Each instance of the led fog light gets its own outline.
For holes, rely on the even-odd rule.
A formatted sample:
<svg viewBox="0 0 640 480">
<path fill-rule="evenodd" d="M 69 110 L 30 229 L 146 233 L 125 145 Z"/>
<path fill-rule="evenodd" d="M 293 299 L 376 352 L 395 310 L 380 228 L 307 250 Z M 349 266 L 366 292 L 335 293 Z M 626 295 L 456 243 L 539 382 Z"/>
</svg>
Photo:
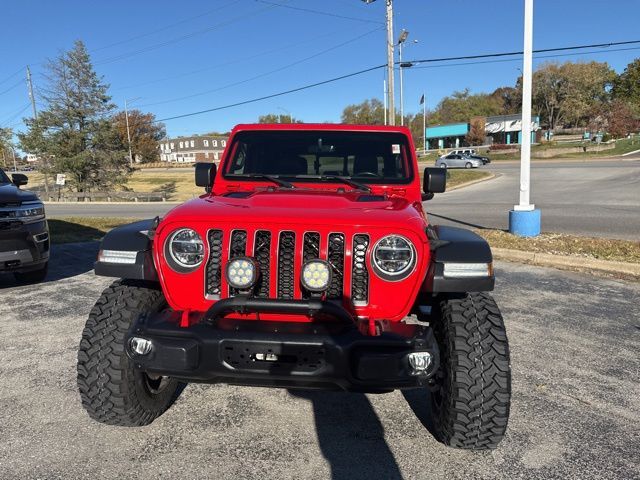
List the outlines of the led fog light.
<svg viewBox="0 0 640 480">
<path fill-rule="evenodd" d="M 432 355 L 428 352 L 413 352 L 408 355 L 408 360 L 412 375 L 420 375 L 427 374 L 432 362 Z"/>
<path fill-rule="evenodd" d="M 146 339 L 138 337 L 132 337 L 129 341 L 129 345 L 131 350 L 136 354 L 141 356 L 146 355 L 150 353 L 152 349 L 152 342 Z"/>
<path fill-rule="evenodd" d="M 329 286 L 331 278 L 331 274 L 329 266 L 327 262 L 320 260 L 313 260 L 308 262 L 303 266 L 302 275 L 302 283 L 307 290 L 314 292 L 321 292 L 327 290 Z"/>
<path fill-rule="evenodd" d="M 257 280 L 258 274 L 258 268 L 256 263 L 253 259 L 246 257 L 239 257 L 232 260 L 227 264 L 226 273 L 226 277 L 229 284 L 233 287 L 241 290 L 245 290 L 251 288 Z"/>
</svg>

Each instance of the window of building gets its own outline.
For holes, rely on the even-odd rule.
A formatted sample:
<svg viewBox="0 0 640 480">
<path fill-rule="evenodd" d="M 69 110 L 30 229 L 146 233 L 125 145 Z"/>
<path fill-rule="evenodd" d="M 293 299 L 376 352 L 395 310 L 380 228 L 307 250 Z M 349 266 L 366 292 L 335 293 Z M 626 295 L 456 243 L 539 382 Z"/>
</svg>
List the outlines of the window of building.
<svg viewBox="0 0 640 480">
<path fill-rule="evenodd" d="M 194 140 L 191 140 L 190 143 L 191 148 L 194 148 L 195 144 Z"/>
<path fill-rule="evenodd" d="M 212 145 L 213 147 L 217 147 L 217 140 L 212 140 Z"/>
<path fill-rule="evenodd" d="M 226 147 L 226 140 L 222 140 L 221 143 L 222 147 Z"/>
<path fill-rule="evenodd" d="M 206 139 L 204 139 L 203 142 L 205 147 L 208 147 L 209 145 L 209 141 Z"/>
<path fill-rule="evenodd" d="M 170 148 L 173 149 L 174 149 L 174 143 L 172 143 L 174 142 L 170 143 Z"/>
<path fill-rule="evenodd" d="M 182 142 L 183 141 L 179 142 L 179 148 L 183 148 L 184 147 L 184 143 Z"/>
</svg>

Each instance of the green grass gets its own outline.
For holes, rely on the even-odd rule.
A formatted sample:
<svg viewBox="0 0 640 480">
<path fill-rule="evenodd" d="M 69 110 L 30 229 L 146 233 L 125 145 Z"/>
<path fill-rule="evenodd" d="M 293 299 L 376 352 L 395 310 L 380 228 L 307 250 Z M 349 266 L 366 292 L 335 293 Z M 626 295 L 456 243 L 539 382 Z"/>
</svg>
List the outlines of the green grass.
<svg viewBox="0 0 640 480">
<path fill-rule="evenodd" d="M 531 158 L 535 161 L 554 160 L 567 158 L 572 159 L 588 158 L 611 157 L 617 156 L 640 149 L 640 139 L 636 138 L 632 139 L 623 139 L 617 140 L 614 148 L 602 151 L 588 150 L 596 144 L 579 142 L 568 144 L 558 144 L 550 143 L 532 146 L 532 153 L 538 151 L 551 149 L 574 148 L 577 146 L 587 145 L 587 152 L 575 152 L 559 153 L 551 157 L 539 158 Z M 510 153 L 501 153 L 498 150 L 490 152 L 488 156 L 494 161 L 515 160 L 520 160 L 520 152 Z"/>
<path fill-rule="evenodd" d="M 633 241 L 579 236 L 555 233 L 544 233 L 534 238 L 524 238 L 510 234 L 501 230 L 482 230 L 475 231 L 488 241 L 491 247 L 517 250 L 531 252 L 573 256 L 631 263 L 640 263 L 640 242 Z"/>
<path fill-rule="evenodd" d="M 447 183 L 447 189 L 467 182 L 483 179 L 491 176 L 491 173 L 489 172 L 476 169 L 461 169 L 459 170 L 448 170 Z"/>
</svg>

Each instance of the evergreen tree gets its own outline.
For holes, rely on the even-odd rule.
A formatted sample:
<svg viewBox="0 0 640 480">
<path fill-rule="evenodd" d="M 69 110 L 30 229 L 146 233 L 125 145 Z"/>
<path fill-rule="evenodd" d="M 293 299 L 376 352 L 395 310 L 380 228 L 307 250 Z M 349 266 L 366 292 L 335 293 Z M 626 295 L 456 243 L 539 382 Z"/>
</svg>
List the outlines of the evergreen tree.
<svg viewBox="0 0 640 480">
<path fill-rule="evenodd" d="M 63 53 L 46 64 L 48 85 L 42 94 L 45 106 L 36 119 L 27 119 L 28 132 L 19 135 L 21 148 L 26 151 L 50 159 L 52 170 L 58 173 L 65 173 L 69 176 L 70 184 L 80 192 L 95 190 L 108 190 L 123 183 L 130 171 L 126 154 L 119 139 L 117 130 L 109 114 L 115 109 L 108 94 L 108 86 L 95 71 L 83 42 L 76 41 L 72 50 Z"/>
</svg>

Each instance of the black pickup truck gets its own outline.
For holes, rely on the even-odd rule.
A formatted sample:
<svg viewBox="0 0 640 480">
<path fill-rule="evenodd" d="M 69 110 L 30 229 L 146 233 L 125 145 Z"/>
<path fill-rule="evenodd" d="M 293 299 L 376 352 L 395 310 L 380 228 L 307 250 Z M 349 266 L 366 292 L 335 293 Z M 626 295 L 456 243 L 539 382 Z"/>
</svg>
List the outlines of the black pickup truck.
<svg viewBox="0 0 640 480">
<path fill-rule="evenodd" d="M 44 205 L 34 193 L 21 190 L 20 187 L 27 184 L 28 180 L 26 176 L 18 173 L 12 174 L 12 179 L 0 168 L 0 273 L 12 273 L 19 282 L 35 282 L 42 281 L 46 276 L 49 257 L 50 242 L 48 226 L 45 215 Z"/>
</svg>

